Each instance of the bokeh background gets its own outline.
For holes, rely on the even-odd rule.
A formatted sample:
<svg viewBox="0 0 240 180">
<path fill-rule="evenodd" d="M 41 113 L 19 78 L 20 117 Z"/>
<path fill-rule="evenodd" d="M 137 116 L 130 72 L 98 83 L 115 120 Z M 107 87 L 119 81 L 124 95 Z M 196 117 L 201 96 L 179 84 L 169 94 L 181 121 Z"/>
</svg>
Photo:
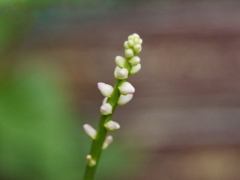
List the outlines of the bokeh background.
<svg viewBox="0 0 240 180">
<path fill-rule="evenodd" d="M 90 139 L 83 133 L 82 124 L 87 123 L 97 127 L 101 102 L 103 98 L 96 86 L 97 82 L 114 83 L 113 71 L 115 67 L 114 60 L 117 55 L 124 55 L 123 44 L 129 34 L 137 33 L 143 38 L 143 50 L 141 54 L 142 70 L 128 80 L 137 88 L 134 98 L 128 105 L 117 108 L 114 120 L 121 124 L 121 129 L 113 133 L 114 143 L 103 154 L 96 177 L 99 180 L 217 180 L 238 180 L 240 176 L 240 119 L 240 1 L 230 1 L 164 0 L 160 1 L 148 0 L 103 0 L 97 1 L 75 0 L 0 0 L 0 180 L 75 180 L 82 179 L 85 167 L 85 158 L 90 148 Z"/>
</svg>

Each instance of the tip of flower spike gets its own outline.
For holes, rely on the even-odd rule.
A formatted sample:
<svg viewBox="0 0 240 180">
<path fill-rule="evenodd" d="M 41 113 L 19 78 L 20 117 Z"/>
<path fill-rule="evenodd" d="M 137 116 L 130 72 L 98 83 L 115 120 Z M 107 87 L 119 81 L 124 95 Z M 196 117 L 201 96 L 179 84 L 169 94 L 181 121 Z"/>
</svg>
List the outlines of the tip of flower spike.
<svg viewBox="0 0 240 180">
<path fill-rule="evenodd" d="M 113 141 L 113 137 L 111 136 L 107 136 L 103 144 L 102 150 L 103 148 L 103 150 L 107 148 Z"/>
</svg>

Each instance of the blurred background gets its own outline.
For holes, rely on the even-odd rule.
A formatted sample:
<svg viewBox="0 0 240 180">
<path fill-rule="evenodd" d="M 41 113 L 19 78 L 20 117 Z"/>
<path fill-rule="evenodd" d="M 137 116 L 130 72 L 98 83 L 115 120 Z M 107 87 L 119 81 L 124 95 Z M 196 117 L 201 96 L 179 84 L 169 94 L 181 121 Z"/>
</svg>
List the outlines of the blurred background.
<svg viewBox="0 0 240 180">
<path fill-rule="evenodd" d="M 0 0 L 0 180 L 77 180 L 83 177 L 85 166 L 85 158 L 89 151 L 91 141 L 83 132 L 82 125 L 87 122 L 97 128 L 99 116 L 99 108 L 103 98 L 96 86 L 98 82 L 115 83 L 113 73 L 115 66 L 114 60 L 117 55 L 124 56 L 123 43 L 131 33 L 138 33 L 143 40 L 143 50 L 141 54 L 142 70 L 128 80 L 136 87 L 135 96 L 129 104 L 117 108 L 113 119 L 121 124 L 121 129 L 113 133 L 114 143 L 103 154 L 96 176 L 98 180 L 230 180 L 238 180 L 240 176 L 240 119 L 240 5 L 239 1 L 230 1 L 164 0 L 160 1 L 148 0 L 103 0 L 97 1 L 75 0 Z"/>
</svg>

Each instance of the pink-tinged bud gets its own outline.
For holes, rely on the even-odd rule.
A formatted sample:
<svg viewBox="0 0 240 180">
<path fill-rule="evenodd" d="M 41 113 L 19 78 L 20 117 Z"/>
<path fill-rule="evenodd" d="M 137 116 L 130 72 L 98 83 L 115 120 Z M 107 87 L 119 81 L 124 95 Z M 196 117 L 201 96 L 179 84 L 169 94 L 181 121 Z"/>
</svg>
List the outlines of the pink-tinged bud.
<svg viewBox="0 0 240 180">
<path fill-rule="evenodd" d="M 98 88 L 102 94 L 103 96 L 107 97 L 111 97 L 113 91 L 113 87 L 110 85 L 100 82 L 98 84 Z"/>
<path fill-rule="evenodd" d="M 103 104 L 100 108 L 100 112 L 104 115 L 107 115 L 112 113 L 112 106 L 108 103 Z"/>
<path fill-rule="evenodd" d="M 133 94 L 128 94 L 126 95 L 120 95 L 118 102 L 118 105 L 124 105 L 128 103 L 130 100 L 131 102 L 132 97 L 133 99 Z"/>
<path fill-rule="evenodd" d="M 91 155 L 87 155 L 86 158 L 88 166 L 90 166 L 91 167 L 96 165 L 96 161 L 94 160 L 93 159 Z"/>
<path fill-rule="evenodd" d="M 132 67 L 130 71 L 130 75 L 136 74 L 139 70 L 140 72 L 141 66 L 141 64 L 139 64 L 137 65 Z"/>
<path fill-rule="evenodd" d="M 128 77 L 128 70 L 126 68 L 122 68 L 122 69 L 117 66 L 115 69 L 114 74 L 115 78 L 120 79 L 127 79 Z"/>
<path fill-rule="evenodd" d="M 137 56 L 132 57 L 129 61 L 129 63 L 133 66 L 135 66 L 140 63 L 140 58 Z"/>
<path fill-rule="evenodd" d="M 97 134 L 96 130 L 90 125 L 88 124 L 86 124 L 83 126 L 84 130 L 88 136 L 92 139 L 95 139 Z"/>
<path fill-rule="evenodd" d="M 118 88 L 120 92 L 122 95 L 133 94 L 135 92 L 135 88 L 128 82 L 125 82 L 121 84 Z"/>
<path fill-rule="evenodd" d="M 125 49 L 125 55 L 128 59 L 129 58 L 134 56 L 134 53 L 132 49 Z"/>
<path fill-rule="evenodd" d="M 116 65 L 121 68 L 125 68 L 124 67 L 126 60 L 126 59 L 120 56 L 117 56 L 115 59 Z"/>
<path fill-rule="evenodd" d="M 116 130 L 120 128 L 120 126 L 117 122 L 113 121 L 110 121 L 106 123 L 105 122 L 104 126 L 108 131 L 112 131 Z"/>
<path fill-rule="evenodd" d="M 111 136 L 107 136 L 103 144 L 102 150 L 103 148 L 103 150 L 107 148 L 113 141 L 113 137 Z"/>
<path fill-rule="evenodd" d="M 136 53 L 138 53 L 142 50 L 142 46 L 139 44 L 135 45 L 133 46 L 135 47 L 133 47 Z"/>
</svg>

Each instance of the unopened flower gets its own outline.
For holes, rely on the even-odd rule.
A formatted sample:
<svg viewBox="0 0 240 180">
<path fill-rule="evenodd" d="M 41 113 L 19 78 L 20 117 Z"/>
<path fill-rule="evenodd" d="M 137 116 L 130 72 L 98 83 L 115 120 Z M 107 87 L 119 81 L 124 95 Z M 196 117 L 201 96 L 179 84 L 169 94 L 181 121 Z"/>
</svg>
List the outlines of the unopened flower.
<svg viewBox="0 0 240 180">
<path fill-rule="evenodd" d="M 111 97 L 113 91 L 113 87 L 110 85 L 105 83 L 99 82 L 98 84 L 98 88 L 102 94 L 103 96 L 107 97 Z"/>
<path fill-rule="evenodd" d="M 86 160 L 87 160 L 87 164 L 91 167 L 95 165 L 96 165 L 96 161 L 94 160 L 93 159 L 91 155 L 87 155 Z"/>
<path fill-rule="evenodd" d="M 112 142 L 113 141 L 113 137 L 111 136 L 107 136 L 103 144 L 103 145 L 102 149 L 106 149 Z"/>
<path fill-rule="evenodd" d="M 134 53 L 132 49 L 125 49 L 125 56 L 128 58 L 134 56 Z"/>
<path fill-rule="evenodd" d="M 135 47 L 133 47 L 135 51 L 137 54 L 142 50 L 142 46 L 139 44 L 135 45 L 133 46 Z"/>
<path fill-rule="evenodd" d="M 100 108 L 100 110 L 103 115 L 107 115 L 112 113 L 112 108 L 111 104 L 107 103 L 103 104 Z"/>
<path fill-rule="evenodd" d="M 129 102 L 129 100 L 130 102 L 133 97 L 133 94 L 128 94 L 126 95 L 120 95 L 118 102 L 118 105 L 123 105 Z"/>
<path fill-rule="evenodd" d="M 121 94 L 125 95 L 129 94 L 133 94 L 135 92 L 135 88 L 128 82 L 125 82 L 121 84 L 118 88 Z"/>
<path fill-rule="evenodd" d="M 136 74 L 139 70 L 140 72 L 141 66 L 141 64 L 139 64 L 137 65 L 132 67 L 130 71 L 130 75 Z"/>
<path fill-rule="evenodd" d="M 106 123 L 105 122 L 104 126 L 108 131 L 112 131 L 116 130 L 120 128 L 120 126 L 117 122 L 113 121 L 110 121 Z"/>
<path fill-rule="evenodd" d="M 125 68 L 119 68 L 118 65 L 115 69 L 114 74 L 115 78 L 120 79 L 127 79 L 128 77 L 128 70 Z"/>
<path fill-rule="evenodd" d="M 135 66 L 140 63 L 140 58 L 137 56 L 132 57 L 129 61 L 129 63 L 133 66 Z"/>
<path fill-rule="evenodd" d="M 126 59 L 120 56 L 117 56 L 115 59 L 116 65 L 121 68 L 125 68 L 124 67 L 126 60 Z"/>
<path fill-rule="evenodd" d="M 88 124 L 86 124 L 83 126 L 84 130 L 88 136 L 92 139 L 95 139 L 97 134 L 96 130 L 90 125 Z"/>
</svg>

